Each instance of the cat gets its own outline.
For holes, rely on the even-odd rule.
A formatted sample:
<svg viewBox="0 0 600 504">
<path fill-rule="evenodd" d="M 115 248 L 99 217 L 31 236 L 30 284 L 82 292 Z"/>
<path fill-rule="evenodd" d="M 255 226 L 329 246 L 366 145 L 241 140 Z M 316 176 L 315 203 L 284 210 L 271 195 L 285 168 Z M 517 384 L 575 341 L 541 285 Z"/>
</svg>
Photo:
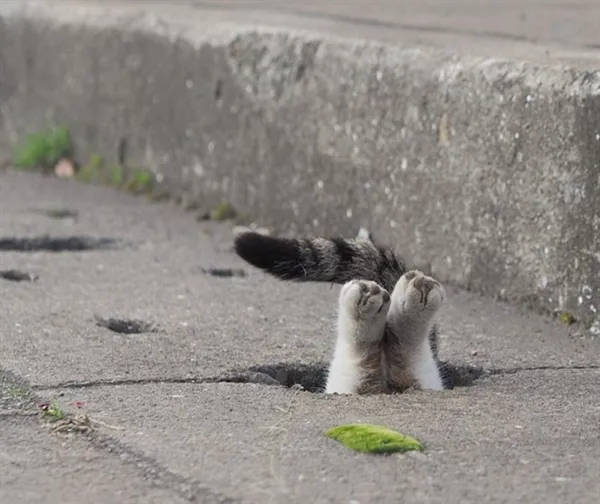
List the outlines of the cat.
<svg viewBox="0 0 600 504">
<path fill-rule="evenodd" d="M 411 387 L 435 391 L 444 389 L 441 366 L 437 354 L 437 326 L 434 318 L 446 298 L 445 290 L 439 282 L 417 270 L 407 268 L 403 260 L 397 257 L 391 248 L 376 245 L 368 234 L 362 233 L 355 239 L 317 237 L 298 239 L 277 238 L 249 231 L 235 236 L 234 247 L 236 253 L 248 263 L 282 280 L 311 281 L 343 284 L 339 297 L 337 321 L 337 338 L 324 392 L 343 394 L 365 394 L 402 392 Z"/>
</svg>

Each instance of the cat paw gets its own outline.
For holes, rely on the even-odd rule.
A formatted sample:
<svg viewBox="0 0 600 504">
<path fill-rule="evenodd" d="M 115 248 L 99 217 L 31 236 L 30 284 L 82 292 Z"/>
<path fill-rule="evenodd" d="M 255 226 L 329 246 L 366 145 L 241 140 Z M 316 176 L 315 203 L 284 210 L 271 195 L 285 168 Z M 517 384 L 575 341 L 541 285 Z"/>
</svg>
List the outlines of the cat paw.
<svg viewBox="0 0 600 504">
<path fill-rule="evenodd" d="M 393 295 L 395 303 L 401 304 L 402 312 L 419 313 L 425 316 L 432 315 L 440 308 L 445 299 L 445 293 L 444 289 L 440 283 L 434 279 L 417 270 L 411 270 L 404 274 L 400 279 L 395 287 Z"/>
<path fill-rule="evenodd" d="M 353 280 L 343 285 L 340 295 L 340 308 L 353 317 L 364 320 L 371 320 L 380 318 L 385 319 L 390 303 L 390 294 L 375 282 L 363 280 Z"/>
</svg>

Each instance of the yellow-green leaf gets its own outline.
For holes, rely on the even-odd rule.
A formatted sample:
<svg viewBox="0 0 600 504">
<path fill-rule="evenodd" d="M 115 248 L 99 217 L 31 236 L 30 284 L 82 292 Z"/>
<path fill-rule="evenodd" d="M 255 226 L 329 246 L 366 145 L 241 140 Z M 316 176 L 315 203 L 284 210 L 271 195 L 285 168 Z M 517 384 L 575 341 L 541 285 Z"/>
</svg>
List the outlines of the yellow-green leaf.
<svg viewBox="0 0 600 504">
<path fill-rule="evenodd" d="M 344 444 L 347 447 L 356 451 L 368 453 L 384 453 L 414 451 L 423 451 L 424 447 L 418 440 L 410 436 L 405 435 L 383 426 L 366 424 L 349 424 L 331 428 L 326 431 L 325 435 Z"/>
</svg>

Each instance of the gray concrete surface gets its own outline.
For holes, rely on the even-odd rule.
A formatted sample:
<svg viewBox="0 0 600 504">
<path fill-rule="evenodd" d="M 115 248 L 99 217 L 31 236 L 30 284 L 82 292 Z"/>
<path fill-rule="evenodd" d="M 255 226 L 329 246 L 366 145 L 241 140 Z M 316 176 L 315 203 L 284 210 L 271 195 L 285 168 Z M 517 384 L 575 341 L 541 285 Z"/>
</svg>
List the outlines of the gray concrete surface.
<svg viewBox="0 0 600 504">
<path fill-rule="evenodd" d="M 116 456 L 89 445 L 80 439 L 65 441 L 51 437 L 35 418 L 30 417 L 0 416 L 0 482 L 0 500 L 7 503 L 33 504 L 42 500 L 54 503 L 79 504 L 83 502 L 108 504 L 165 503 L 181 504 L 189 501 L 169 489 L 156 489 L 131 467 L 127 466 Z"/>
<path fill-rule="evenodd" d="M 27 392 L 27 385 L 13 375 L 0 371 L 0 503 L 34 504 L 43 500 L 53 503 L 78 504 L 82 502 L 109 504 L 166 503 L 180 504 L 188 501 L 171 488 L 159 486 L 140 470 L 143 466 L 124 463 L 125 458 L 77 438 L 62 438 L 51 435 L 49 426 L 37 418 L 38 411 L 34 400 Z"/>
<path fill-rule="evenodd" d="M 486 372 L 470 386 L 438 393 L 412 392 L 399 396 L 343 397 L 251 383 L 211 382 L 254 365 L 316 363 L 328 358 L 333 347 L 334 309 L 338 286 L 281 283 L 247 267 L 244 278 L 220 278 L 202 274 L 202 267 L 246 267 L 232 252 L 231 224 L 201 223 L 171 203 L 153 203 L 111 190 L 53 178 L 0 171 L 0 237 L 73 236 L 111 237 L 121 240 L 115 249 L 77 252 L 0 252 L 0 270 L 15 269 L 39 275 L 36 282 L 12 282 L 0 279 L 0 369 L 4 375 L 1 410 L 2 495 L 23 502 L 69 503 L 69 488 L 90 504 L 116 502 L 234 502 L 396 503 L 455 502 L 593 503 L 600 490 L 600 412 L 598 405 L 600 342 L 548 317 L 449 287 L 449 303 L 442 313 L 440 356 L 456 366 L 479 365 Z M 347 422 L 381 423 L 419 437 L 426 446 L 424 454 L 378 457 L 355 454 L 322 436 L 325 428 Z M 38 400 L 56 400 L 67 412 L 85 412 L 108 426 L 88 438 L 57 439 L 27 414 L 34 406 L 13 392 L 23 387 L 13 376 L 26 380 Z M 156 325 L 156 332 L 121 334 L 96 326 L 94 316 L 139 319 Z M 74 218 L 52 219 L 39 211 L 60 209 L 76 212 Z M 74 408 L 77 401 L 85 403 L 82 411 Z"/>
<path fill-rule="evenodd" d="M 223 1 L 185 0 L 195 8 L 225 21 L 248 24 L 304 29 L 354 38 L 372 39 L 406 46 L 445 49 L 451 48 L 452 52 L 470 56 L 479 56 L 534 61 L 541 63 L 561 63 L 597 69 L 600 43 L 596 20 L 600 17 L 600 4 L 590 1 L 554 0 L 546 2 L 531 0 L 520 2 L 500 0 L 407 0 L 401 1 L 377 0 L 373 1 L 357 0 L 323 2 L 319 0 L 305 0 L 301 2 L 290 0 L 227 0 Z"/>
<path fill-rule="evenodd" d="M 428 265 L 439 279 L 539 309 L 568 311 L 600 332 L 600 192 L 597 172 L 600 155 L 600 80 L 595 3 L 530 2 L 519 8 L 514 2 L 454 3 L 381 3 L 367 13 L 366 2 L 295 3 L 283 2 L 185 2 L 176 5 L 157 2 L 33 2 L 5 0 L 1 5 L 0 136 L 13 142 L 50 121 L 67 122 L 77 133 L 78 156 L 84 161 L 93 152 L 150 167 L 169 188 L 209 207 L 223 197 L 277 231 L 350 234 L 363 224 L 419 265 Z"/>
</svg>

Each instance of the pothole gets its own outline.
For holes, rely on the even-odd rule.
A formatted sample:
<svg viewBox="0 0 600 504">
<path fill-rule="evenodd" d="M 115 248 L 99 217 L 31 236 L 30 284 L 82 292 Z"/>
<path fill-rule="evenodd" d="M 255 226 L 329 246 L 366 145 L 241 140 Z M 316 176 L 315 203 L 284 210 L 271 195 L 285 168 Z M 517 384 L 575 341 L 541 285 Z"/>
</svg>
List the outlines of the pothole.
<svg viewBox="0 0 600 504">
<path fill-rule="evenodd" d="M 7 280 L 16 282 L 27 281 L 36 281 L 39 277 L 36 275 L 30 273 L 24 272 L 17 270 L 0 270 L 0 278 Z"/>
<path fill-rule="evenodd" d="M 266 385 L 277 385 L 289 388 L 297 388 L 315 393 L 322 393 L 325 389 L 328 367 L 327 363 L 320 362 L 312 364 L 292 363 L 278 363 L 250 367 L 246 372 L 229 376 L 219 381 L 241 383 L 258 383 Z M 466 365 L 454 365 L 447 362 L 441 362 L 442 376 L 445 388 L 450 389 L 472 385 L 484 372 L 484 368 Z"/>
<path fill-rule="evenodd" d="M 279 384 L 289 388 L 298 387 L 310 392 L 317 393 L 324 391 L 327 377 L 328 364 L 320 362 L 315 364 L 292 363 L 281 363 L 250 367 L 249 371 L 253 373 L 259 373 L 267 376 Z"/>
<path fill-rule="evenodd" d="M 158 328 L 156 324 L 134 319 L 130 319 L 104 318 L 95 316 L 96 324 L 97 326 L 105 328 L 117 333 L 124 334 L 140 334 L 144 333 L 157 332 Z"/>
<path fill-rule="evenodd" d="M 59 208 L 55 209 L 31 209 L 32 212 L 44 215 L 50 218 L 59 220 L 66 219 L 74 219 L 78 217 L 78 212 L 76 211 L 63 208 Z"/>
<path fill-rule="evenodd" d="M 484 374 L 484 368 L 478 366 L 464 365 L 454 365 L 440 360 L 442 378 L 445 388 L 450 389 L 457 387 L 466 387 L 471 385 Z"/>
<path fill-rule="evenodd" d="M 217 277 L 221 277 L 225 278 L 232 277 L 245 277 L 246 275 L 245 270 L 240 268 L 202 268 L 201 271 L 205 274 Z"/>
<path fill-rule="evenodd" d="M 12 237 L 0 238 L 0 251 L 9 251 L 28 252 L 43 251 L 58 252 L 81 251 L 105 249 L 113 248 L 117 243 L 116 239 L 103 237 L 99 238 L 86 236 L 78 236 L 58 237 L 43 236 L 24 238 Z"/>
</svg>

